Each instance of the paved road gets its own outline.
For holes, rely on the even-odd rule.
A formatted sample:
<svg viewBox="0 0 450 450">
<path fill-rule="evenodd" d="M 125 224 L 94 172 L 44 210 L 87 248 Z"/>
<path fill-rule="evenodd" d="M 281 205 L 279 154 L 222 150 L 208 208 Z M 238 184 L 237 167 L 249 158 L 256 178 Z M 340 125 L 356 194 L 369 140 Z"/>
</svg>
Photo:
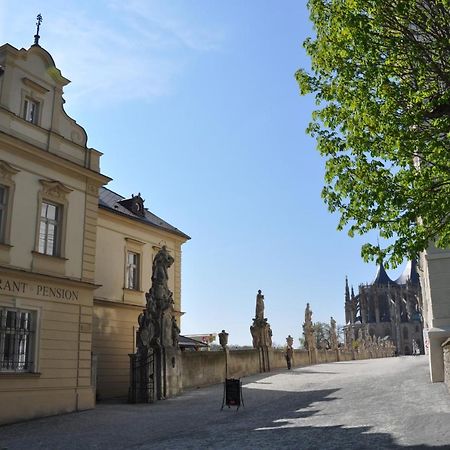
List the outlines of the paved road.
<svg viewBox="0 0 450 450">
<path fill-rule="evenodd" d="M 332 363 L 244 378 L 243 391 L 245 406 L 238 411 L 233 408 L 221 410 L 223 387 L 215 386 L 189 391 L 178 397 L 150 405 L 100 404 L 95 410 L 36 420 L 0 428 L 0 449 L 157 449 L 353 449 L 450 448 L 450 397 L 445 384 L 430 384 L 426 356 Z"/>
</svg>

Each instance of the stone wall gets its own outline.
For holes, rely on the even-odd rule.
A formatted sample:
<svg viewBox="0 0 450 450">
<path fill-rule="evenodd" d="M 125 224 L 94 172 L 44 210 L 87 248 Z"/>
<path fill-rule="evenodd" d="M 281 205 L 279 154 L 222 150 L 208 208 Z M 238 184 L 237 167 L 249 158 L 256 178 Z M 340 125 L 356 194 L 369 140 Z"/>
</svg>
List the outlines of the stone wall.
<svg viewBox="0 0 450 450">
<path fill-rule="evenodd" d="M 182 352 L 182 385 L 184 389 L 219 383 L 223 382 L 225 376 L 225 352 L 221 351 Z M 234 350 L 228 351 L 228 378 L 240 378 L 260 372 L 259 352 L 253 348 L 248 350 Z M 317 363 L 324 363 L 384 357 L 388 357 L 393 355 L 381 349 L 377 351 L 349 351 L 317 350 Z M 281 349 L 269 349 L 270 370 L 282 369 L 286 368 L 285 350 Z M 292 367 L 299 367 L 311 365 L 308 351 L 296 349 L 293 356 Z M 448 353 L 450 359 L 450 344 L 448 345 Z M 450 369 L 450 360 L 448 366 Z"/>
<path fill-rule="evenodd" d="M 449 337 L 442 345 L 443 350 L 444 366 L 444 381 L 449 389 L 450 391 L 450 339 Z"/>
</svg>

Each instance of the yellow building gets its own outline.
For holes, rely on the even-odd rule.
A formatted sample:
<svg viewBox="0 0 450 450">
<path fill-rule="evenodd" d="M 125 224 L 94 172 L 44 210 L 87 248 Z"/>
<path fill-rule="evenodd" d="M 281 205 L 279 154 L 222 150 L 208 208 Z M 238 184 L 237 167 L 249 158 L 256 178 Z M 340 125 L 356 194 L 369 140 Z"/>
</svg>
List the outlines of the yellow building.
<svg viewBox="0 0 450 450">
<path fill-rule="evenodd" d="M 56 67 L 50 55 L 38 45 L 19 50 L 7 44 L 0 47 L 0 63 L 2 67 L 0 81 L 0 404 L 9 406 L 0 408 L 0 423 L 68 411 L 87 409 L 94 407 L 94 394 L 91 378 L 91 349 L 93 296 L 95 288 L 95 261 L 99 188 L 109 180 L 99 172 L 100 152 L 86 147 L 87 137 L 85 131 L 63 111 L 62 88 L 69 83 Z"/>
<path fill-rule="evenodd" d="M 94 295 L 93 350 L 98 360 L 97 381 L 97 391 L 99 399 L 127 395 L 129 384 L 129 354 L 134 353 L 136 348 L 135 337 L 138 325 L 137 320 L 146 303 L 145 294 L 151 288 L 152 262 L 154 257 L 164 244 L 175 260 L 169 271 L 169 289 L 173 292 L 174 308 L 178 316 L 178 326 L 181 313 L 181 246 L 189 237 L 146 209 L 140 194 L 127 199 L 103 187 L 100 192 L 96 261 L 96 280 L 101 286 Z"/>
<path fill-rule="evenodd" d="M 141 195 L 126 199 L 103 187 L 110 179 L 100 173 L 99 162 L 101 153 L 87 146 L 87 132 L 64 112 L 63 88 L 69 82 L 56 67 L 50 54 L 37 44 L 21 51 L 6 43 L 0 47 L 0 406 L 0 424 L 36 417 L 92 408 L 95 404 L 95 384 L 98 379 L 98 394 L 103 397 L 126 395 L 128 387 L 128 354 L 134 352 L 134 339 L 138 316 L 145 304 L 145 292 L 150 288 L 152 259 L 160 245 L 166 245 L 175 259 L 170 275 L 176 311 L 180 312 L 181 246 L 189 237 L 146 210 Z"/>
</svg>

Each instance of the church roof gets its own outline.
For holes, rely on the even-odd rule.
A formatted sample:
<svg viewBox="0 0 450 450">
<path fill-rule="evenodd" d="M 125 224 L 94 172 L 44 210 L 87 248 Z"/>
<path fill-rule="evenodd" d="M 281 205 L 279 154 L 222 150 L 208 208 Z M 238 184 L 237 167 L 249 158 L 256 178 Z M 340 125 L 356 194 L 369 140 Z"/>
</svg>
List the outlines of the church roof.
<svg viewBox="0 0 450 450">
<path fill-rule="evenodd" d="M 383 285 L 394 284 L 395 282 L 389 278 L 389 277 L 386 272 L 383 264 L 381 263 L 378 268 L 377 274 L 374 280 L 371 284 L 374 285 Z"/>
<path fill-rule="evenodd" d="M 409 261 L 408 262 L 403 272 L 394 282 L 400 285 L 404 285 L 408 282 L 412 283 L 414 285 L 418 285 L 419 283 L 419 275 L 417 269 L 417 262 L 415 260 Z"/>
<path fill-rule="evenodd" d="M 145 213 L 141 216 L 134 213 L 132 211 L 121 204 L 125 199 L 124 197 L 102 186 L 99 191 L 99 207 L 106 209 L 112 212 L 126 216 L 131 219 L 146 223 L 149 225 L 162 229 L 168 232 L 176 234 L 186 239 L 190 239 L 190 237 L 178 229 L 154 214 L 147 209 L 144 209 Z"/>
</svg>

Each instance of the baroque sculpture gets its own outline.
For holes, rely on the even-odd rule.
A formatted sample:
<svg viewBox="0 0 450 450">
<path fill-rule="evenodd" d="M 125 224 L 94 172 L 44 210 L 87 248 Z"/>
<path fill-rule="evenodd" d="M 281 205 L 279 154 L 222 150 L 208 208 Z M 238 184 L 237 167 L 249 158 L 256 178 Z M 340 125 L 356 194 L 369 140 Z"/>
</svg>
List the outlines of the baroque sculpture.
<svg viewBox="0 0 450 450">
<path fill-rule="evenodd" d="M 256 298 L 255 318 L 253 319 L 253 323 L 250 329 L 252 337 L 253 343 L 253 347 L 255 348 L 272 347 L 272 331 L 270 325 L 267 320 L 264 316 L 264 296 L 261 290 L 258 291 Z"/>
<path fill-rule="evenodd" d="M 130 355 L 130 381 L 129 401 L 133 403 L 152 402 L 177 392 L 177 360 L 179 356 L 179 336 L 180 330 L 177 323 L 173 306 L 173 295 L 168 286 L 168 270 L 174 262 L 174 258 L 169 253 L 167 247 L 163 246 L 154 257 L 152 268 L 152 285 L 149 292 L 145 294 L 146 300 L 146 306 L 138 318 L 139 327 L 136 336 L 137 349 L 135 354 Z"/>
<path fill-rule="evenodd" d="M 154 258 L 152 268 L 152 285 L 148 293 L 145 294 L 146 298 L 146 307 L 140 315 L 138 319 L 139 327 L 137 334 L 137 341 L 138 353 L 142 350 L 152 347 L 169 346 L 178 346 L 178 336 L 175 336 L 179 331 L 174 330 L 174 320 L 172 314 L 166 314 L 173 311 L 173 294 L 168 287 L 168 270 L 175 260 L 169 253 L 165 245 L 159 251 Z"/>
<path fill-rule="evenodd" d="M 309 302 L 305 309 L 305 321 L 303 325 L 303 331 L 305 342 L 305 346 L 308 350 L 312 350 L 316 348 L 314 329 L 312 318 L 313 313 L 310 307 Z"/>
<path fill-rule="evenodd" d="M 222 332 L 218 334 L 219 340 L 219 342 L 222 348 L 225 350 L 228 344 L 228 339 L 229 333 L 228 333 L 224 330 L 222 330 Z"/>
</svg>

